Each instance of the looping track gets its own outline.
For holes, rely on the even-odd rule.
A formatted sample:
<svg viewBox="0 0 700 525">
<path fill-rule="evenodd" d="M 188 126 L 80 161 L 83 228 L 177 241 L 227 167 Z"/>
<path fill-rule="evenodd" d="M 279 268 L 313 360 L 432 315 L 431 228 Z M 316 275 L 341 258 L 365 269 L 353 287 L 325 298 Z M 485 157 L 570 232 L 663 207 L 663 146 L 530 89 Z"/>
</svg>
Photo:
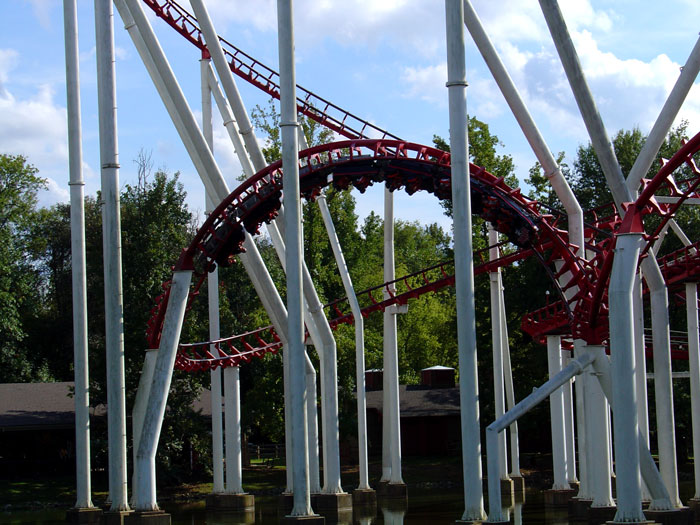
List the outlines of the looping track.
<svg viewBox="0 0 700 525">
<path fill-rule="evenodd" d="M 357 140 L 333 143 L 311 148 L 300 153 L 300 190 L 305 198 L 313 200 L 325 186 L 330 185 L 337 189 L 357 188 L 361 192 L 376 182 L 386 183 L 393 191 L 402 188 L 410 194 L 422 190 L 435 194 L 440 199 L 449 199 L 451 195 L 450 158 L 448 153 L 427 146 L 394 140 Z M 517 247 L 516 252 L 476 267 L 478 272 L 488 271 L 537 253 L 542 261 L 562 260 L 572 277 L 563 288 L 580 287 L 585 281 L 585 263 L 574 256 L 565 231 L 559 228 L 561 217 L 546 214 L 537 202 L 529 199 L 480 167 L 471 164 L 471 192 L 473 213 L 489 221 Z M 244 230 L 256 235 L 261 225 L 274 219 L 281 205 L 282 188 L 281 161 L 269 166 L 243 183 L 222 202 L 202 226 L 188 248 L 184 250 L 176 269 L 192 268 L 197 276 L 190 297 L 190 305 L 210 271 L 217 265 L 226 266 L 232 262 L 232 257 L 243 251 Z M 182 346 L 176 364 L 179 369 L 196 370 L 217 366 L 231 366 L 255 356 L 279 349 L 281 342 L 271 326 L 248 333 L 217 341 Z M 386 308 L 389 304 L 404 303 L 409 299 L 454 283 L 444 264 L 398 280 L 406 290 L 385 301 L 377 301 L 370 290 L 361 293 L 370 303 L 364 309 L 365 313 Z M 154 308 L 148 328 L 148 340 L 151 348 L 158 347 L 167 301 L 167 289 Z M 334 327 L 352 320 L 340 310 L 340 300 L 329 305 L 339 316 L 330 323 Z"/>
<path fill-rule="evenodd" d="M 700 134 L 688 142 L 652 179 L 643 181 L 642 195 L 636 202 L 627 204 L 624 221 L 614 206 L 589 212 L 585 235 L 587 260 L 577 257 L 578 247 L 568 245 L 565 218 L 526 198 L 477 166 L 471 166 L 473 212 L 489 221 L 517 247 L 516 251 L 498 260 L 475 265 L 475 273 L 491 270 L 530 256 L 536 256 L 549 272 L 562 299 L 524 316 L 522 329 L 540 341 L 548 333 L 563 333 L 595 343 L 603 343 L 608 337 L 607 312 L 607 285 L 611 268 L 616 234 L 626 231 L 644 231 L 644 218 L 651 215 L 661 217 L 661 221 L 646 238 L 645 256 L 665 224 L 670 220 L 685 199 L 697 196 L 700 173 L 692 158 L 700 148 Z M 386 182 L 391 189 L 404 188 L 410 194 L 419 190 L 429 191 L 441 199 L 450 199 L 449 155 L 432 148 L 400 141 L 397 137 L 297 85 L 297 106 L 299 112 L 349 139 L 358 139 L 310 149 L 300 154 L 301 194 L 312 201 L 329 182 L 341 189 L 353 186 L 361 191 L 375 182 Z M 267 167 L 244 183 L 223 202 L 200 230 L 192 245 L 184 252 L 178 266 L 194 268 L 197 278 L 189 300 L 191 305 L 209 270 L 217 264 L 225 266 L 242 250 L 243 229 L 255 235 L 262 223 L 273 219 L 279 210 L 282 189 L 280 163 Z M 219 366 L 230 366 L 280 349 L 281 341 L 271 326 L 216 341 L 181 345 L 176 367 L 188 370 L 201 370 Z M 384 301 L 376 300 L 380 288 L 391 290 L 390 283 L 358 293 L 364 300 L 363 315 L 452 284 L 455 280 L 448 270 L 452 263 L 445 263 L 397 280 L 403 287 Z M 279 74 L 219 36 L 232 72 L 275 98 L 279 98 Z M 141 0 L 159 17 L 208 57 L 208 52 L 195 17 L 173 0 Z M 667 284 L 673 286 L 698 274 L 698 245 L 668 255 L 660 262 Z M 166 283 L 148 324 L 147 336 L 151 349 L 158 346 L 170 283 Z M 352 321 L 352 316 L 340 310 L 344 299 L 329 304 L 332 328 Z M 690 166 L 683 178 L 674 180 L 671 174 L 684 164 Z M 664 203 L 656 200 L 655 195 L 678 198 L 676 203 Z M 383 140 L 363 140 L 370 134 Z"/>
<path fill-rule="evenodd" d="M 645 234 L 645 244 L 640 257 L 650 256 L 649 251 L 664 227 L 674 216 L 684 201 L 690 198 L 697 198 L 700 184 L 700 171 L 694 159 L 700 150 L 700 132 L 685 143 L 671 159 L 664 162 L 661 168 L 653 178 L 642 181 L 642 191 L 636 202 L 623 205 L 626 210 L 623 219 L 612 204 L 602 213 L 595 214 L 595 218 L 603 217 L 595 228 L 588 226 L 587 236 L 605 234 L 596 243 L 597 250 L 591 261 L 594 278 L 591 295 L 576 303 L 572 327 L 564 311 L 565 303 L 561 301 L 547 305 L 541 309 L 526 315 L 523 319 L 522 327 L 529 335 L 541 340 L 545 334 L 570 333 L 575 337 L 580 336 L 592 343 L 602 343 L 607 339 L 609 329 L 607 321 L 607 290 L 614 255 L 615 237 L 607 234 L 606 230 L 613 234 L 636 232 Z M 695 279 L 700 272 L 699 242 L 690 246 L 682 248 L 663 257 L 658 260 L 666 285 L 672 289 L 691 279 Z M 645 233 L 645 219 L 655 218 L 648 229 L 651 233 Z M 673 197 L 675 202 L 660 202 Z"/>
</svg>

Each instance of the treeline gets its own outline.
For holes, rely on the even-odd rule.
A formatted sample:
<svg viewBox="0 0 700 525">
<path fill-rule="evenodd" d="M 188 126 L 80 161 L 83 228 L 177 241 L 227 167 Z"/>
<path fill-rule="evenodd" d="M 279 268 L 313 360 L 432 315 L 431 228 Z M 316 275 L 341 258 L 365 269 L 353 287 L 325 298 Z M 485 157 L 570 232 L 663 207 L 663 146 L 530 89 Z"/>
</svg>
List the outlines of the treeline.
<svg viewBox="0 0 700 525">
<path fill-rule="evenodd" d="M 36 195 L 45 183 L 25 158 L 6 154 L 0 158 L 0 382 L 65 381 L 73 380 L 70 229 L 70 207 L 66 204 L 38 209 Z M 123 187 L 121 199 L 125 358 L 127 389 L 127 409 L 130 413 L 144 356 L 146 322 L 163 282 L 170 278 L 171 268 L 203 219 L 188 208 L 178 175 L 152 170 L 149 154 L 138 157 L 138 183 Z M 456 319 L 454 289 L 447 288 L 410 301 L 408 313 L 398 316 L 400 382 L 418 383 L 420 369 L 435 365 L 457 367 Z M 543 304 L 545 292 L 556 293 L 539 263 L 532 258 L 502 271 L 516 396 L 519 400 L 546 379 L 545 349 L 520 332 L 521 316 Z M 174 480 L 189 476 L 190 453 L 194 451 L 204 465 L 210 456 L 210 432 L 192 410 L 192 401 L 209 383 L 209 374 L 188 374 L 176 372 L 159 449 L 159 463 Z M 352 193 L 327 189 L 326 196 L 356 291 L 383 283 L 383 219 L 374 212 L 360 222 Z M 250 441 L 279 442 L 283 441 L 283 400 L 281 355 L 270 355 L 241 367 L 244 432 Z M 85 198 L 91 404 L 106 403 L 104 344 L 104 287 L 102 256 L 101 207 L 99 195 Z M 436 224 L 400 221 L 395 222 L 396 276 L 402 276 L 453 258 L 451 234 Z M 221 334 L 238 333 L 270 324 L 266 314 L 240 263 L 220 270 Z M 323 303 L 345 295 L 319 211 L 314 203 L 304 204 L 304 257 Z M 476 299 L 481 411 L 484 422 L 493 420 L 489 283 L 486 275 L 476 279 Z M 356 433 L 354 396 L 355 378 L 353 327 L 345 325 L 336 330 L 342 436 Z M 610 200 L 597 159 L 589 145 L 579 147 L 574 163 L 562 168 L 585 209 Z M 512 157 L 496 153 L 501 144 L 484 123 L 472 117 L 469 122 L 471 160 L 516 186 Z M 382 315 L 374 314 L 365 321 L 366 367 L 382 368 Z M 182 337 L 184 342 L 207 340 L 206 286 L 187 318 Z M 546 417 L 546 405 L 521 423 L 523 448 L 537 450 L 547 448 L 548 432 L 541 432 L 542 417 Z M 638 130 L 620 132 L 612 141 L 626 174 L 645 140 Z M 273 107 L 254 111 L 256 125 L 271 137 L 265 152 L 270 162 L 279 157 L 279 136 L 275 134 L 275 112 Z M 259 249 L 283 297 L 286 279 L 268 237 L 259 237 Z M 532 197 L 558 208 L 539 166 L 534 166 L 527 181 Z M 310 145 L 328 141 L 332 137 L 310 121 L 302 122 Z M 672 131 L 661 154 L 669 158 L 686 135 L 685 124 Z M 693 239 L 699 238 L 697 214 L 690 208 L 678 217 Z M 487 247 L 485 223 L 474 218 L 474 249 Z M 681 384 L 676 405 L 682 407 L 688 398 Z M 690 425 L 678 410 L 678 425 Z M 447 148 L 445 141 L 435 136 L 435 145 Z"/>
</svg>

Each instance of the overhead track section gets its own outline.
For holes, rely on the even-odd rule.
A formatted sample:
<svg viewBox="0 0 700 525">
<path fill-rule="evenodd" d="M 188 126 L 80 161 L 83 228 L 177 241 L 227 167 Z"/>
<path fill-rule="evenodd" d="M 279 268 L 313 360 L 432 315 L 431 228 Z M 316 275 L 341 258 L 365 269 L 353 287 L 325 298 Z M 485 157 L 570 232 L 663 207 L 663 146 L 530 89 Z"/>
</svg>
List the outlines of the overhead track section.
<svg viewBox="0 0 700 525">
<path fill-rule="evenodd" d="M 329 101 L 298 85 L 297 106 L 299 112 L 348 139 L 369 138 L 386 138 L 399 139 L 395 135 L 343 109 Z M 279 73 L 258 61 L 223 38 L 219 37 L 225 55 L 233 73 L 276 99 L 280 99 Z M 173 0 L 142 0 L 154 13 L 204 53 L 208 54 L 206 44 L 195 16 Z"/>
</svg>

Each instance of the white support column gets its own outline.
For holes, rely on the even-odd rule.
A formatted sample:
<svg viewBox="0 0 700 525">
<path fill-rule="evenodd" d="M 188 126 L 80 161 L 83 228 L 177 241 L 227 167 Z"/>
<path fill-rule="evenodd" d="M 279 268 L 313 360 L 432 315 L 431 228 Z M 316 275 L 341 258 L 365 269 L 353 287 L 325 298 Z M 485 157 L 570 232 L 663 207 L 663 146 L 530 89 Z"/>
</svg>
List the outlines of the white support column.
<svg viewBox="0 0 700 525">
<path fill-rule="evenodd" d="M 306 390 L 308 441 L 309 471 L 310 488 L 311 494 L 320 493 L 322 489 L 320 481 L 319 454 L 319 442 L 317 408 L 317 373 L 306 351 L 305 355 L 306 373 Z"/>
<path fill-rule="evenodd" d="M 635 384 L 634 379 L 635 366 L 632 291 L 642 238 L 641 234 L 618 234 L 609 289 L 609 305 L 610 339 L 612 374 L 614 378 L 612 385 L 613 403 L 615 410 L 613 422 L 615 441 L 617 504 L 618 508 L 615 518 L 615 522 L 636 521 L 644 521 L 641 502 L 640 461 L 638 442 L 638 433 Z"/>
<path fill-rule="evenodd" d="M 292 440 L 294 471 L 294 503 L 291 516 L 307 516 L 313 514 L 310 503 L 310 491 L 308 467 L 308 437 L 306 421 L 305 389 L 305 377 L 302 267 L 301 206 L 299 195 L 299 180 L 295 69 L 294 58 L 293 13 L 291 0 L 278 0 L 277 5 L 280 73 L 281 113 L 280 123 L 282 140 L 284 203 L 286 211 L 285 222 L 288 329 L 290 361 Z"/>
<path fill-rule="evenodd" d="M 148 349 L 145 353 L 143 365 L 132 410 L 132 454 L 133 464 L 137 465 L 137 454 L 141 437 L 151 387 L 154 373 L 155 365 L 158 353 L 158 349 Z M 131 501 L 132 505 L 135 503 L 137 487 L 139 486 L 138 475 L 138 469 L 133 468 L 132 477 L 132 496 Z"/>
<path fill-rule="evenodd" d="M 592 500 L 590 485 L 588 453 L 588 434 L 586 418 L 586 386 L 583 377 L 579 376 L 574 381 L 576 416 L 576 432 L 578 448 L 579 470 L 579 489 L 575 498 L 582 500 Z M 583 348 L 584 344 L 581 340 L 574 340 L 574 358 L 577 359 L 586 353 Z"/>
<path fill-rule="evenodd" d="M 483 499 L 481 464 L 478 392 L 478 380 L 475 323 L 474 288 L 471 212 L 467 128 L 465 43 L 464 38 L 464 11 L 462 0 L 446 0 L 446 27 L 450 134 L 452 191 L 457 312 L 462 445 L 465 509 L 461 520 L 479 520 L 485 517 Z"/>
<path fill-rule="evenodd" d="M 641 273 L 637 271 L 633 288 L 634 341 L 635 361 L 635 384 L 637 400 L 637 415 L 639 431 L 644 440 L 647 447 L 650 445 L 649 430 L 647 378 L 645 331 L 643 288 Z M 642 479 L 642 497 L 643 501 L 651 501 L 651 496 L 649 490 L 644 481 Z"/>
<path fill-rule="evenodd" d="M 492 346 L 493 379 L 495 414 L 495 419 L 499 419 L 505 412 L 504 371 L 503 363 L 504 343 L 503 323 L 502 314 L 504 309 L 502 303 L 502 289 L 500 268 L 493 272 L 489 272 L 490 287 Z M 507 464 L 507 445 L 505 432 L 501 432 L 499 436 L 498 458 L 499 464 L 499 475 L 501 480 L 509 480 Z M 498 259 L 500 255 L 497 245 L 499 241 L 497 231 L 487 222 L 488 240 L 490 246 L 489 255 L 490 260 Z"/>
<path fill-rule="evenodd" d="M 551 422 L 552 452 L 554 480 L 552 490 L 569 490 L 570 487 L 567 480 L 566 463 L 566 454 L 564 420 L 564 398 L 562 389 L 560 388 L 552 393 L 549 398 Z M 560 372 L 562 368 L 561 341 L 561 336 L 557 335 L 547 335 L 548 369 L 550 379 Z"/>
<path fill-rule="evenodd" d="M 562 386 L 564 397 L 564 420 L 565 438 L 566 460 L 567 481 L 570 485 L 573 483 L 578 484 L 576 469 L 574 426 L 573 399 L 572 390 L 572 380 Z M 573 357 L 571 351 L 562 351 L 562 366 L 568 366 Z"/>
<path fill-rule="evenodd" d="M 685 285 L 689 359 L 691 402 L 691 408 L 693 447 L 694 458 L 700 458 L 700 358 L 698 316 L 698 304 L 697 283 L 692 282 Z M 695 486 L 694 499 L 700 499 L 700 459 L 695 459 L 694 464 L 694 474 Z"/>
<path fill-rule="evenodd" d="M 302 259 L 303 292 L 311 314 L 318 327 L 318 331 L 322 339 L 322 379 L 322 398 L 324 454 L 324 493 L 342 493 L 340 474 L 337 387 L 337 354 L 335 342 L 327 320 L 320 307 L 320 302 L 309 273 Z M 255 170 L 262 170 L 267 164 L 254 134 L 253 129 L 225 57 L 210 17 L 202 0 L 192 0 L 191 3 L 196 15 L 226 96 L 240 128 L 240 133 Z M 278 219 L 267 227 L 274 242 L 275 237 L 272 231 L 280 222 L 284 222 L 284 210 L 280 209 Z M 243 153 L 242 148 L 237 148 L 239 155 Z M 329 394 L 323 395 L 326 389 Z"/>
<path fill-rule="evenodd" d="M 221 378 L 222 371 L 219 366 L 210 371 L 212 419 L 212 456 L 213 484 L 212 493 L 224 493 L 224 471 Z M 211 90 L 209 85 L 210 59 L 204 57 L 200 62 L 200 77 L 202 101 L 202 132 L 209 149 L 213 152 L 213 136 Z M 211 341 L 218 340 L 220 336 L 219 317 L 219 292 L 218 267 L 207 275 L 209 337 Z M 205 209 L 208 216 L 215 208 L 216 204 L 208 193 L 205 197 Z M 213 344 L 210 350 L 215 356 L 217 352 Z"/>
<path fill-rule="evenodd" d="M 110 0 L 95 0 L 96 48 L 98 85 L 102 203 L 105 296 L 106 352 L 107 370 L 109 471 L 111 511 L 129 511 L 127 489 L 126 454 L 126 425 L 124 359 L 121 246 L 119 195 L 119 170 L 117 142 L 115 58 L 114 49 L 112 4 Z"/>
<path fill-rule="evenodd" d="M 607 402 L 599 381 L 597 379 L 597 372 L 593 369 L 589 369 L 580 376 L 587 382 L 586 387 L 587 400 L 586 407 L 586 419 L 592 432 L 588 436 L 592 441 L 590 450 L 592 459 L 590 475 L 591 491 L 593 498 L 592 507 L 610 507 L 615 505 L 612 497 L 611 474 L 611 462 L 609 440 L 609 411 Z M 585 348 L 594 355 L 594 359 L 605 359 L 605 348 L 601 346 L 594 346 L 590 345 Z M 636 445 L 633 441 L 632 446 Z"/>
<path fill-rule="evenodd" d="M 163 326 L 160 345 L 154 369 L 152 382 L 149 394 L 145 416 L 138 447 L 136 463 L 138 485 L 135 489 L 135 508 L 139 511 L 157 511 L 155 462 L 157 446 L 165 412 L 179 340 L 184 318 L 192 272 L 191 270 L 174 271 L 168 299 L 168 305 Z"/>
<path fill-rule="evenodd" d="M 76 499 L 75 508 L 93 508 L 91 497 L 90 455 L 89 384 L 87 317 L 85 234 L 84 203 L 84 182 L 82 170 L 82 134 L 80 101 L 78 31 L 76 0 L 63 0 L 66 69 L 67 110 L 69 165 L 72 283 L 72 300 L 73 316 L 75 431 L 76 441 Z"/>
<path fill-rule="evenodd" d="M 317 199 L 324 223 L 349 303 L 353 314 L 355 328 L 356 384 L 358 428 L 358 444 L 359 482 L 358 489 L 369 489 L 368 472 L 366 406 L 365 381 L 364 338 L 364 321 L 351 279 L 336 232 L 325 197 L 322 193 Z"/>
<path fill-rule="evenodd" d="M 502 331 L 504 335 L 504 352 L 503 356 L 505 385 L 508 410 L 512 409 L 515 405 L 515 399 L 509 346 L 508 339 L 508 331 L 507 327 L 504 301 L 501 301 L 502 313 L 501 311 Z M 510 477 L 523 477 L 520 471 L 519 452 L 518 427 L 516 420 L 509 426 L 510 438 L 511 466 L 510 473 Z"/>
<path fill-rule="evenodd" d="M 241 430 L 240 389 L 239 366 L 226 367 L 223 372 L 224 378 L 225 431 L 226 483 L 225 494 L 240 494 L 244 492 L 242 486 L 242 463 Z"/>
<path fill-rule="evenodd" d="M 383 313 L 383 352 L 384 366 L 383 417 L 386 421 L 384 429 L 388 428 L 388 441 L 382 440 L 387 447 L 390 466 L 389 482 L 399 484 L 403 483 L 401 468 L 401 438 L 398 367 L 397 326 L 396 308 L 386 308 Z M 384 282 L 394 281 L 395 277 L 393 193 L 385 186 L 384 197 Z M 384 299 L 389 299 L 389 291 L 384 287 Z M 391 284 L 392 294 L 394 289 Z"/>
</svg>

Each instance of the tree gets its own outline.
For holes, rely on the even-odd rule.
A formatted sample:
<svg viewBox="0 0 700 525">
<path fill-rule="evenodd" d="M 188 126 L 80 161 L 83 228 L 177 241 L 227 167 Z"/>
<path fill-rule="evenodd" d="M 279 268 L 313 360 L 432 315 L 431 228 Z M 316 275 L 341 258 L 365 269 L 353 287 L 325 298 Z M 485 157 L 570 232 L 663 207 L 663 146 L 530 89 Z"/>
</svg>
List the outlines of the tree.
<svg viewBox="0 0 700 525">
<path fill-rule="evenodd" d="M 32 262 L 30 255 L 32 241 L 30 230 L 37 213 L 37 192 L 46 186 L 45 180 L 37 176 L 38 170 L 27 162 L 24 156 L 1 154 L 0 159 L 0 382 L 21 382 L 44 378 L 49 371 L 33 358 L 31 348 L 26 346 L 26 322 L 35 315 L 35 311 L 41 302 L 41 290 L 39 276 Z"/>
</svg>

